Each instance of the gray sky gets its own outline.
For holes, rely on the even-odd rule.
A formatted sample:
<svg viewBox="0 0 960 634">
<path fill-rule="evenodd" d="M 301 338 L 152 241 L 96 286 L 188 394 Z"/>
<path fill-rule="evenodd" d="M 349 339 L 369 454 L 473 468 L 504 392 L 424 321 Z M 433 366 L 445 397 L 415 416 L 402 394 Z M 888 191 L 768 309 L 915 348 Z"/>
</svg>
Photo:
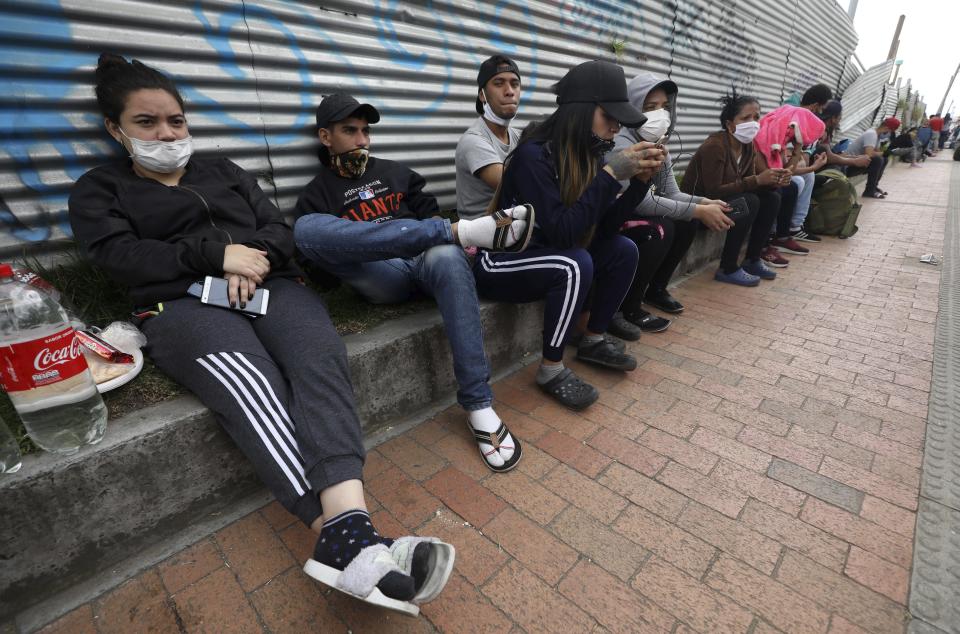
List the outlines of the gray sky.
<svg viewBox="0 0 960 634">
<path fill-rule="evenodd" d="M 932 115 L 940 103 L 951 76 L 960 62 L 960 47 L 956 44 L 960 36 L 960 3 L 956 0 L 859 0 L 854 22 L 859 38 L 857 55 L 866 67 L 880 63 L 886 59 L 899 16 L 904 13 L 906 17 L 901 34 L 897 58 L 903 61 L 899 76 L 911 79 L 913 90 L 919 90 L 927 106 L 927 112 Z M 958 76 L 944 105 L 945 111 L 954 100 L 952 111 L 955 117 L 960 110 L 960 76 Z M 837 0 L 845 10 L 849 7 L 849 0 Z"/>
</svg>

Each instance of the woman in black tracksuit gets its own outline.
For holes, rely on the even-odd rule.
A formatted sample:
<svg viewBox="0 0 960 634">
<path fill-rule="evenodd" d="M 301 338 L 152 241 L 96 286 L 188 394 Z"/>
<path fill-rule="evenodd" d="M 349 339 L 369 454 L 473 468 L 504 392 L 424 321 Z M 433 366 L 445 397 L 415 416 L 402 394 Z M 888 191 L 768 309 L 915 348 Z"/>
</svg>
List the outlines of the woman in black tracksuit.
<svg viewBox="0 0 960 634">
<path fill-rule="evenodd" d="M 363 498 L 362 469 L 365 455 L 344 348 L 319 297 L 298 281 L 292 232 L 252 176 L 225 158 L 194 158 L 181 97 L 168 77 L 134 60 L 103 54 L 97 69 L 97 96 L 108 132 L 132 157 L 93 169 L 78 180 L 69 199 L 69 214 L 74 233 L 90 258 L 128 289 L 148 342 L 146 352 L 159 368 L 197 395 L 214 413 L 280 502 L 319 534 L 313 563 L 338 575 L 352 562 L 370 559 L 362 553 L 392 552 L 393 541 L 380 537 L 369 521 Z M 187 294 L 187 288 L 206 276 L 227 277 L 231 302 L 244 305 L 260 285 L 270 291 L 269 308 L 265 316 L 253 319 L 239 312 L 208 305 Z M 372 580 L 377 587 L 351 590 L 354 595 L 383 605 L 416 599 L 425 577 L 412 578 L 410 567 L 393 565 Z M 340 538 L 348 524 L 355 539 Z M 422 560 L 435 545 L 417 549 Z"/>
<path fill-rule="evenodd" d="M 644 116 L 628 102 L 623 69 L 609 62 L 593 61 L 575 67 L 556 85 L 558 108 L 547 120 L 525 131 L 516 150 L 508 157 L 499 189 L 489 209 L 528 203 L 537 211 L 537 222 L 529 248 L 522 254 L 479 253 L 473 268 L 480 295 L 497 301 L 522 302 L 545 300 L 542 362 L 535 381 L 544 391 L 571 409 L 583 409 L 598 399 L 598 392 L 562 364 L 564 345 L 583 310 L 590 310 L 586 331 L 578 347 L 577 359 L 601 366 L 628 371 L 636 368 L 636 360 L 604 335 L 630 284 L 637 266 L 637 247 L 617 231 L 645 194 L 649 185 L 636 177 L 648 178 L 659 166 L 664 154 L 651 143 L 641 143 L 611 155 L 603 165 L 604 154 L 613 149 L 613 139 L 621 124 L 638 125 Z M 621 197 L 619 179 L 632 181 Z"/>
</svg>

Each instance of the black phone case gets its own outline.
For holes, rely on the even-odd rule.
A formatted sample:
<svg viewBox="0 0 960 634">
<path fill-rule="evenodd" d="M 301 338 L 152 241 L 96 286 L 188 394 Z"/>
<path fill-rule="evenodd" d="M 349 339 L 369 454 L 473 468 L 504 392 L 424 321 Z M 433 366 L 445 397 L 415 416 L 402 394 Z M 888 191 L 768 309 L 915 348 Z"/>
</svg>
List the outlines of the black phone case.
<svg viewBox="0 0 960 634">
<path fill-rule="evenodd" d="M 729 202 L 732 208 L 731 211 L 727 212 L 727 216 L 735 223 L 748 217 L 749 215 L 749 208 L 745 199 L 741 198 L 737 198 Z"/>
</svg>

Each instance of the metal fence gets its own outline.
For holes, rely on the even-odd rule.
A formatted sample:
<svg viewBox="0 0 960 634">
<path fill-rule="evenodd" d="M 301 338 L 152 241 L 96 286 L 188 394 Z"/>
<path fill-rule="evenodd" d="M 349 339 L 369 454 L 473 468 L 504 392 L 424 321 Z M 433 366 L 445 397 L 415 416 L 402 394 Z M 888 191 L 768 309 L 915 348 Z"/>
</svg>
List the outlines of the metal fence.
<svg viewBox="0 0 960 634">
<path fill-rule="evenodd" d="M 681 166 L 705 136 L 718 128 L 716 98 L 732 87 L 757 95 L 768 109 L 819 81 L 844 90 L 858 74 L 850 59 L 858 38 L 848 17 L 834 0 L 761 0 L 626 2 L 610 0 L 515 1 L 447 0 L 401 3 L 394 0 L 334 0 L 322 4 L 278 0 L 141 2 L 130 0 L 0 0 L 0 220 L 3 226 L 0 256 L 10 258 L 29 248 L 59 250 L 70 233 L 65 210 L 70 186 L 84 171 L 118 154 L 118 147 L 105 134 L 93 100 L 92 73 L 99 52 L 106 50 L 136 57 L 171 74 L 183 91 L 198 152 L 222 152 L 255 174 L 284 210 L 291 207 L 299 190 L 317 170 L 312 114 L 322 95 L 343 89 L 377 105 L 384 118 L 373 130 L 372 152 L 407 164 L 423 174 L 445 209 L 455 205 L 453 147 L 474 118 L 475 80 L 478 64 L 491 53 L 504 52 L 519 62 L 524 86 L 519 125 L 552 111 L 551 87 L 572 65 L 594 58 L 621 62 L 629 76 L 640 69 L 669 74 L 681 86 L 678 133 L 670 147 Z"/>
</svg>

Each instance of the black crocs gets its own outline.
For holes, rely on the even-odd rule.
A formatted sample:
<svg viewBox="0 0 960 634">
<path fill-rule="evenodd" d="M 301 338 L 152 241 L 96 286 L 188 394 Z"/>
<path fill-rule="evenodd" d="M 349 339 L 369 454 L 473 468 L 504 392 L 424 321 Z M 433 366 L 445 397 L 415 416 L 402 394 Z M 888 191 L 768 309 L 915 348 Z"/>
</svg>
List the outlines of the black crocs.
<svg viewBox="0 0 960 634">
<path fill-rule="evenodd" d="M 625 341 L 617 337 L 612 335 L 608 332 L 603 335 L 605 340 L 615 347 L 615 349 L 621 352 L 625 351 L 626 347 Z M 578 347 L 582 340 L 582 332 L 568 335 L 565 345 L 569 346 Z"/>
<path fill-rule="evenodd" d="M 565 368 L 555 377 L 544 384 L 538 384 L 543 391 L 568 408 L 578 411 L 586 408 L 598 400 L 599 392 L 592 386 L 581 379 L 569 368 Z"/>
<path fill-rule="evenodd" d="M 622 351 L 618 351 L 608 340 L 602 340 L 595 343 L 589 344 L 582 341 L 577 350 L 577 359 L 589 363 L 603 367 L 625 371 L 633 371 L 638 365 L 635 357 Z"/>
</svg>

